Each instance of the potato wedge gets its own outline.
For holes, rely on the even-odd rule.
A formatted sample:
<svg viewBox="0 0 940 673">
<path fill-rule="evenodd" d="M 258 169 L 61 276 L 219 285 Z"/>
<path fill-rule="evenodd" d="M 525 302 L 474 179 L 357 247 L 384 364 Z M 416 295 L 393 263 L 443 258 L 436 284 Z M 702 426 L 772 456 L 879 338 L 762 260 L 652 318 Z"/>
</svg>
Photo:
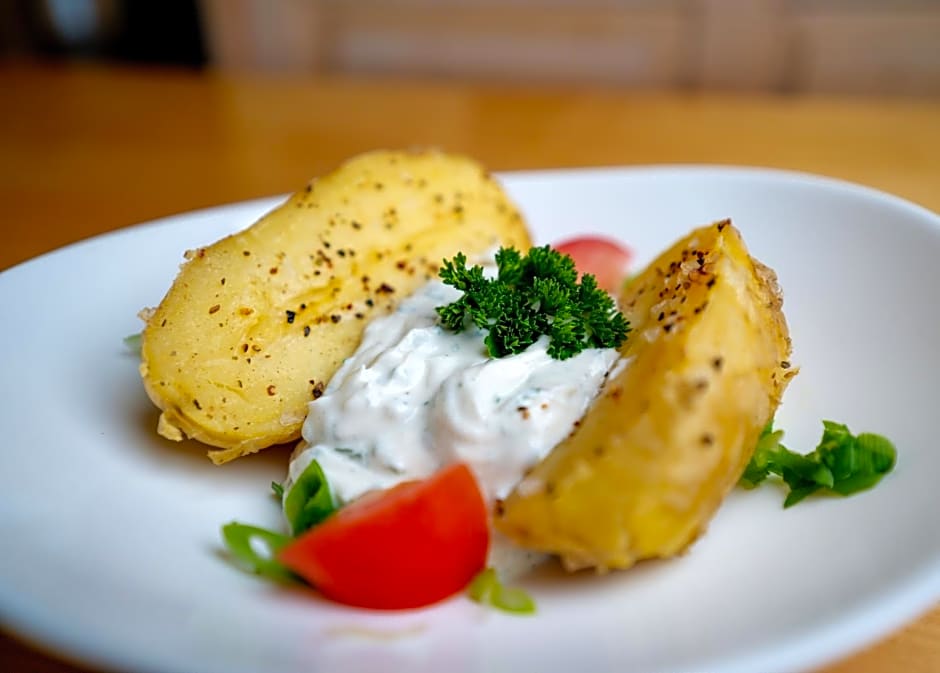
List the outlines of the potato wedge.
<svg viewBox="0 0 940 673">
<path fill-rule="evenodd" d="M 162 411 L 157 432 L 176 441 L 188 436 L 217 448 L 208 452 L 213 462 L 222 463 L 271 445 L 298 439 L 308 402 L 316 398 L 342 361 L 356 349 L 366 322 L 393 309 L 401 299 L 436 274 L 442 259 L 462 251 L 471 256 L 505 244 L 525 249 L 531 244 L 524 222 L 499 185 L 478 164 L 466 158 L 435 152 L 381 152 L 354 157 L 331 174 L 316 180 L 246 230 L 189 253 L 175 281 L 158 308 L 146 313 L 140 370 L 148 395 Z"/>
<path fill-rule="evenodd" d="M 498 529 L 525 547 L 558 554 L 567 568 L 627 568 L 640 559 L 677 555 L 701 533 L 725 496 L 741 476 L 763 427 L 772 417 L 788 380 L 795 372 L 788 363 L 790 341 L 774 272 L 750 257 L 737 230 L 726 220 L 694 231 L 667 250 L 625 288 L 619 301 L 633 328 L 620 350 L 627 365 L 609 380 L 576 430 L 527 475 L 503 504 L 494 524 Z"/>
</svg>

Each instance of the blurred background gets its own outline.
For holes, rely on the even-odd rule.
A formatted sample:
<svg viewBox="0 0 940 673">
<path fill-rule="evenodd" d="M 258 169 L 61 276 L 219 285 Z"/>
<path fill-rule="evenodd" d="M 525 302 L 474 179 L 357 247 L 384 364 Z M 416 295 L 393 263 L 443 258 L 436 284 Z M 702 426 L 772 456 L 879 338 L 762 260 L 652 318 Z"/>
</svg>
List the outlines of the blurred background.
<svg viewBox="0 0 940 673">
<path fill-rule="evenodd" d="M 796 93 L 825 93 L 923 96 L 940 94 L 940 0 L 163 0 L 0 0 L 0 56 L 52 59 L 86 59 L 174 65 L 227 72 L 378 75 L 654 89 L 725 89 Z"/>
<path fill-rule="evenodd" d="M 763 166 L 808 171 L 872 185 L 937 209 L 940 141 L 940 0 L 0 0 L 0 200 L 4 205 L 0 269 L 64 243 L 171 213 L 290 191 L 352 155 L 379 147 L 435 146 L 473 156 L 493 170 L 689 163 Z"/>
</svg>

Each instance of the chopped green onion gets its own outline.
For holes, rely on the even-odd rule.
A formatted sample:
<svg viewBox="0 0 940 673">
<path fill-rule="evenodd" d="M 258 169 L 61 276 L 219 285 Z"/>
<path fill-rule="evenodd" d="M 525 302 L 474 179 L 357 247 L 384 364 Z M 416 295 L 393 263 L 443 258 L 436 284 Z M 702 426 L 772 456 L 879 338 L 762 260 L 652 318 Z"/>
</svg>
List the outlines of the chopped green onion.
<svg viewBox="0 0 940 673">
<path fill-rule="evenodd" d="M 497 574 L 493 568 L 486 568 L 475 576 L 468 587 L 468 594 L 471 599 L 477 602 L 482 603 L 486 602 L 491 594 L 493 585 L 499 582 Z"/>
<path fill-rule="evenodd" d="M 822 489 L 842 495 L 849 495 L 874 487 L 883 476 L 892 470 L 896 461 L 896 450 L 892 443 L 882 436 L 870 433 L 852 434 L 846 425 L 823 420 L 823 436 L 814 452 L 805 455 L 793 452 L 780 443 L 783 432 L 773 430 L 771 422 L 762 432 L 753 455 L 739 483 L 746 488 L 753 488 L 772 474 L 778 475 L 789 488 L 783 508 L 791 507 L 810 495 Z"/>
<path fill-rule="evenodd" d="M 272 481 L 271 484 L 271 488 L 276 497 L 283 499 L 284 492 L 284 488 L 282 484 L 278 482 Z"/>
<path fill-rule="evenodd" d="M 318 462 L 312 461 L 292 486 L 284 499 L 284 513 L 290 526 L 293 535 L 297 536 L 321 522 L 334 512 L 336 508 L 325 476 Z"/>
<path fill-rule="evenodd" d="M 517 614 L 533 614 L 535 610 L 534 600 L 521 588 L 503 586 L 494 568 L 486 568 L 475 576 L 468 588 L 468 594 L 471 599 L 483 605 L 488 605 L 506 612 Z"/>
<path fill-rule="evenodd" d="M 747 466 L 741 478 L 740 483 L 743 487 L 750 489 L 754 488 L 770 475 L 770 458 L 778 449 L 780 440 L 783 436 L 783 431 L 773 431 L 772 420 L 762 431 L 753 455 Z"/>
<path fill-rule="evenodd" d="M 127 349 L 139 355 L 141 350 L 142 333 L 135 333 L 127 336 L 123 338 L 123 343 Z"/>
<path fill-rule="evenodd" d="M 266 578 L 281 581 L 293 581 L 297 580 L 296 576 L 276 559 L 277 552 L 291 542 L 291 537 L 273 531 L 236 522 L 232 522 L 222 527 L 222 537 L 233 557 L 249 570 Z M 252 544 L 254 540 L 260 540 L 264 545 L 267 551 L 265 555 L 260 554 Z"/>
<path fill-rule="evenodd" d="M 523 589 L 516 587 L 508 587 L 498 584 L 494 589 L 492 597 L 492 604 L 496 607 L 507 612 L 521 614 L 533 614 L 535 611 L 535 604 L 533 599 Z"/>
</svg>

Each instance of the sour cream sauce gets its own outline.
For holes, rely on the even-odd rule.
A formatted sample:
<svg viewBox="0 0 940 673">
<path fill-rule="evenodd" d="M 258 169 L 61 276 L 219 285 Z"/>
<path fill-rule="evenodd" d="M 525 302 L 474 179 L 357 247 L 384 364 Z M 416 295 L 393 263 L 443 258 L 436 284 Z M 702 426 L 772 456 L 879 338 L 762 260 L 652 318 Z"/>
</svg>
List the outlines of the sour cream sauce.
<svg viewBox="0 0 940 673">
<path fill-rule="evenodd" d="M 346 503 L 370 490 L 390 487 L 403 481 L 428 477 L 444 465 L 463 460 L 472 469 L 488 501 L 505 498 L 526 472 L 572 431 L 577 420 L 584 414 L 619 355 L 615 349 L 588 349 L 567 360 L 556 360 L 547 355 L 548 337 L 543 337 L 521 354 L 495 359 L 488 357 L 483 340 L 484 332 L 475 328 L 456 334 L 438 326 L 435 308 L 458 299 L 460 292 L 435 279 L 403 301 L 394 313 L 370 322 L 357 351 L 343 363 L 319 399 L 310 403 L 300 442 L 291 459 L 286 487 L 290 487 L 313 459 L 319 462 L 338 506 Z"/>
</svg>

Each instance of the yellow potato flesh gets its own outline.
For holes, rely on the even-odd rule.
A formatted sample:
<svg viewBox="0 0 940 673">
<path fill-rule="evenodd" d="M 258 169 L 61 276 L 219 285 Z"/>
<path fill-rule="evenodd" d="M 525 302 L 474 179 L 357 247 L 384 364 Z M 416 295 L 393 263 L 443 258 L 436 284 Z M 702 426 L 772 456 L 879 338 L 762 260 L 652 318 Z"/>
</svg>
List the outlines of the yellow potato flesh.
<svg viewBox="0 0 940 673">
<path fill-rule="evenodd" d="M 501 506 L 495 527 L 524 546 L 560 555 L 567 568 L 626 568 L 641 559 L 673 556 L 687 547 L 704 529 L 727 493 L 736 483 L 751 456 L 761 430 L 772 417 L 793 370 L 789 365 L 790 342 L 774 273 L 750 257 L 737 230 L 726 221 L 696 230 L 665 252 L 625 288 L 619 301 L 633 329 L 620 350 L 628 364 L 609 380 L 575 431 L 530 472 Z"/>
<path fill-rule="evenodd" d="M 148 312 L 143 333 L 141 373 L 149 397 L 162 410 L 157 432 L 176 441 L 188 436 L 215 448 L 208 455 L 219 464 L 263 448 L 298 438 L 308 403 L 318 396 L 343 360 L 353 353 L 369 320 L 392 311 L 400 300 L 436 275 L 442 260 L 462 251 L 472 258 L 500 245 L 528 249 L 531 240 L 521 216 L 500 187 L 480 165 L 466 158 L 435 152 L 382 152 L 359 155 L 328 175 L 316 180 L 246 230 L 189 253 L 172 287 L 158 307 Z"/>
</svg>

